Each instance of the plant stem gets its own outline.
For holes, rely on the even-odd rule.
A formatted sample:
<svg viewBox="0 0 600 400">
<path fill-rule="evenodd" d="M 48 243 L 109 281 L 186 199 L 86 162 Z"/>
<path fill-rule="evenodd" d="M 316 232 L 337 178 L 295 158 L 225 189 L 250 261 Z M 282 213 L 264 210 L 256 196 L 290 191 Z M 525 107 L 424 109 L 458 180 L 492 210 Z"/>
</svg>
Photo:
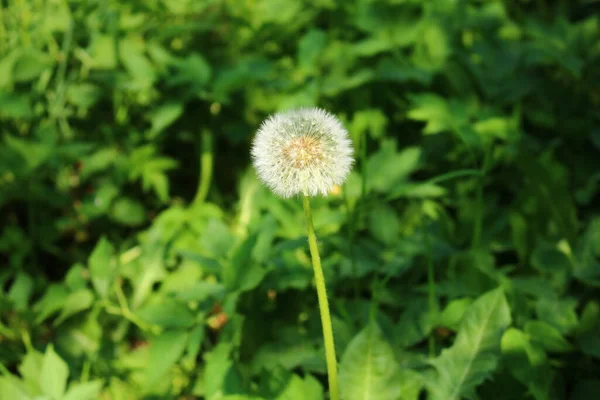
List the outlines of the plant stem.
<svg viewBox="0 0 600 400">
<path fill-rule="evenodd" d="M 325 281 L 321 265 L 316 236 L 312 220 L 309 197 L 304 195 L 303 200 L 304 209 L 307 225 L 309 245 L 314 272 L 319 305 L 324 339 L 330 396 L 330 400 L 339 400 L 337 372 L 337 365 L 330 312 L 327 297 Z"/>
<path fill-rule="evenodd" d="M 200 180 L 198 186 L 197 192 L 193 201 L 194 205 L 202 204 L 206 199 L 211 184 L 213 165 L 213 139 L 212 134 L 209 130 L 204 130 L 201 135 L 200 173 Z"/>
</svg>

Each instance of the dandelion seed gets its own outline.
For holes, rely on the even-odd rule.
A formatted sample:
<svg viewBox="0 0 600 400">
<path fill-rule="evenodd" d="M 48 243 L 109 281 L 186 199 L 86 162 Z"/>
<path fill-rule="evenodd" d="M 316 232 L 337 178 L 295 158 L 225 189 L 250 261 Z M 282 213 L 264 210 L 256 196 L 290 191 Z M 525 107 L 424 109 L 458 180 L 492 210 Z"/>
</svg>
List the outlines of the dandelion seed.
<svg viewBox="0 0 600 400">
<path fill-rule="evenodd" d="M 326 196 L 335 186 L 343 183 L 351 169 L 353 162 L 353 150 L 351 141 L 346 130 L 335 116 L 319 108 L 304 108 L 275 114 L 264 121 L 257 133 L 251 151 L 253 162 L 259 177 L 273 192 L 282 197 L 287 198 L 298 194 L 312 196 L 319 194 Z"/>
</svg>

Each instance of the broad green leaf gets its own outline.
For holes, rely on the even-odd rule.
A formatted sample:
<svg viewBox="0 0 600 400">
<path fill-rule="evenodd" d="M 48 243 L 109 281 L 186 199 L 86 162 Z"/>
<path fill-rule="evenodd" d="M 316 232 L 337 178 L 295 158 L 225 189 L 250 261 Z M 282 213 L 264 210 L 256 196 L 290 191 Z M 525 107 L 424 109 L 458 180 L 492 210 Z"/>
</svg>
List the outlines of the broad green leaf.
<svg viewBox="0 0 600 400">
<path fill-rule="evenodd" d="M 65 392 L 69 371 L 68 365 L 55 352 L 52 345 L 49 345 L 46 350 L 44 356 L 39 380 L 41 389 L 43 393 L 49 396 L 54 400 L 61 400 Z"/>
<path fill-rule="evenodd" d="M 47 287 L 47 289 L 42 298 L 33 306 L 33 310 L 38 313 L 36 320 L 36 323 L 41 323 L 51 315 L 59 311 L 68 299 L 69 294 L 67 290 L 63 285 L 54 284 Z"/>
<path fill-rule="evenodd" d="M 127 226 L 140 226 L 146 219 L 145 210 L 142 204 L 138 201 L 129 197 L 122 197 L 114 202 L 110 215 L 115 221 Z"/>
<path fill-rule="evenodd" d="M 31 400 L 33 397 L 29 393 L 26 388 L 23 382 L 19 381 L 15 377 L 11 376 L 6 377 L 4 376 L 0 376 L 0 399 L 21 400 Z"/>
<path fill-rule="evenodd" d="M 600 335 L 597 333 L 600 332 L 600 307 L 598 303 L 594 301 L 591 301 L 584 307 L 579 324 L 576 331 L 576 337 L 577 343 L 582 352 L 596 358 L 600 359 Z"/>
<path fill-rule="evenodd" d="M 578 318 L 576 313 L 577 301 L 574 299 L 562 299 L 553 297 L 551 298 L 543 297 L 538 300 L 536 304 L 536 312 L 539 319 L 553 326 L 562 334 L 568 334 L 574 329 L 575 329 L 578 323 Z"/>
<path fill-rule="evenodd" d="M 27 307 L 31 296 L 33 293 L 33 289 L 34 281 L 26 272 L 22 272 L 18 274 L 16 279 L 8 292 L 8 298 L 14 303 L 16 310 L 21 310 Z"/>
<path fill-rule="evenodd" d="M 102 389 L 103 383 L 100 379 L 88 382 L 71 384 L 66 394 L 61 400 L 95 400 L 100 398 L 100 393 Z"/>
<path fill-rule="evenodd" d="M 387 204 L 377 204 L 369 209 L 368 219 L 369 223 L 369 229 L 374 237 L 383 243 L 389 245 L 398 239 L 400 231 L 400 221 L 395 210 Z"/>
<path fill-rule="evenodd" d="M 510 374 L 526 386 L 533 397 L 537 400 L 546 400 L 550 399 L 550 392 L 554 375 L 546 362 L 546 355 L 543 350 L 530 342 L 528 336 L 521 331 L 514 328 L 510 328 L 504 334 L 501 341 L 501 345 L 503 356 L 503 360 Z"/>
<path fill-rule="evenodd" d="M 154 138 L 165 129 L 172 124 L 183 114 L 184 109 L 182 103 L 175 102 L 165 104 L 160 107 L 152 114 L 151 119 L 151 123 L 152 125 L 150 133 L 148 137 L 150 139 Z"/>
<path fill-rule="evenodd" d="M 461 322 L 466 312 L 469 308 L 473 302 L 471 298 L 462 298 L 451 301 L 446 307 L 440 314 L 438 324 L 444 327 L 449 328 L 453 330 L 458 330 Z"/>
<path fill-rule="evenodd" d="M 296 375 L 293 375 L 289 382 L 285 388 L 280 395 L 275 398 L 278 400 L 290 400 L 315 399 L 322 398 L 322 391 L 318 392 L 318 385 L 316 392 L 312 386 L 307 386 L 306 382 Z"/>
<path fill-rule="evenodd" d="M 237 290 L 244 291 L 252 289 L 257 286 L 264 277 L 266 272 L 258 263 L 251 259 L 251 255 L 257 240 L 257 235 L 252 235 L 238 246 L 234 251 L 230 261 L 226 266 L 224 272 L 223 277 L 226 287 L 232 290 Z"/>
<path fill-rule="evenodd" d="M 187 345 L 189 334 L 186 330 L 178 330 L 176 331 L 165 331 L 151 341 L 148 364 L 146 370 L 146 375 L 145 388 L 150 389 L 156 385 L 163 378 L 165 374 L 181 357 Z"/>
<path fill-rule="evenodd" d="M 128 84 L 144 88 L 150 86 L 156 78 L 156 74 L 152 65 L 145 54 L 145 41 L 140 37 L 132 37 L 134 36 L 124 38 L 118 41 L 119 47 L 119 55 L 122 62 L 133 80 L 134 81 Z"/>
<path fill-rule="evenodd" d="M 424 299 L 421 301 L 416 301 L 408 304 L 406 308 L 401 314 L 394 328 L 394 339 L 397 344 L 404 348 L 412 346 L 426 338 L 430 333 L 434 326 L 429 314 L 428 305 Z"/>
<path fill-rule="evenodd" d="M 452 347 L 443 350 L 441 354 L 431 362 L 437 373 L 428 379 L 428 387 L 434 400 L 457 400 L 463 397 L 468 397 L 472 396 L 474 389 L 493 374 L 499 361 L 501 336 L 511 322 L 510 310 L 502 289 L 496 289 L 481 296 L 469 307 L 464 316 L 458 334 Z"/>
<path fill-rule="evenodd" d="M 117 64 L 117 54 L 116 45 L 117 41 L 112 37 L 108 35 L 94 35 L 90 47 L 89 51 L 92 58 L 94 68 L 105 69 L 114 69 Z"/>
<path fill-rule="evenodd" d="M 595 218 L 590 222 L 586 231 L 580 239 L 575 252 L 576 259 L 573 266 L 575 277 L 585 283 L 599 288 L 600 286 L 600 218 Z"/>
<path fill-rule="evenodd" d="M 425 70 L 437 70 L 442 68 L 452 50 L 448 38 L 448 34 L 444 29 L 444 25 L 440 24 L 432 20 L 427 23 L 422 24 L 422 29 L 417 37 L 417 43 L 413 57 L 415 65 Z"/>
<path fill-rule="evenodd" d="M 231 395 L 243 393 L 239 375 L 236 373 L 231 355 L 232 348 L 232 344 L 223 342 L 215 346 L 211 352 L 205 355 L 206 364 L 204 376 L 204 395 L 207 400 L 215 400 L 220 399 L 226 395 Z"/>
<path fill-rule="evenodd" d="M 339 370 L 340 389 L 341 399 L 346 400 L 396 400 L 400 394 L 401 387 L 396 377 L 399 367 L 392 347 L 385 339 L 376 323 L 372 322 L 359 333 L 348 345 L 341 359 Z"/>
<path fill-rule="evenodd" d="M 421 374 L 413 370 L 406 368 L 401 368 L 395 379 L 397 379 L 399 383 L 400 387 L 400 396 L 399 400 L 418 400 L 423 387 L 424 382 Z"/>
<path fill-rule="evenodd" d="M 10 135 L 5 135 L 4 139 L 9 148 L 10 148 L 19 154 L 26 162 L 29 170 L 35 169 L 44 163 L 51 155 L 53 148 L 47 144 L 26 140 Z"/>
<path fill-rule="evenodd" d="M 318 71 L 318 62 L 323 53 L 323 50 L 327 43 L 327 34 L 323 30 L 317 29 L 312 29 L 302 36 L 298 43 L 297 59 L 299 66 L 309 72 L 314 72 Z"/>
<path fill-rule="evenodd" d="M 175 72 L 172 76 L 168 78 L 168 82 L 172 85 L 184 85 L 191 88 L 193 90 L 197 90 L 205 86 L 211 77 L 212 73 L 211 66 L 201 54 L 192 52 L 185 58 L 176 64 Z"/>
<path fill-rule="evenodd" d="M 386 131 L 388 123 L 388 119 L 382 111 L 377 109 L 369 109 L 365 110 L 362 110 L 354 114 L 350 129 L 356 147 L 359 142 L 361 146 L 365 144 L 366 133 L 375 138 L 382 138 Z"/>
<path fill-rule="evenodd" d="M 114 248 L 110 242 L 103 236 L 97 243 L 88 260 L 89 269 L 93 286 L 97 293 L 103 298 L 107 298 L 112 282 L 115 268 L 114 253 Z"/>
<path fill-rule="evenodd" d="M 83 289 L 70 293 L 67 297 L 61 312 L 58 317 L 54 322 L 54 326 L 58 326 L 60 324 L 69 317 L 89 308 L 92 306 L 94 299 L 94 295 L 92 291 L 88 289 Z"/>
<path fill-rule="evenodd" d="M 528 336 L 531 342 L 539 346 L 549 352 L 569 352 L 574 348 L 561 334 L 556 328 L 542 321 L 528 321 L 524 327 L 525 332 Z"/>
<path fill-rule="evenodd" d="M 393 189 L 419 168 L 420 164 L 420 160 L 422 152 L 420 148 L 414 147 L 410 147 L 405 149 L 400 152 L 396 152 L 396 146 L 394 142 L 386 140 L 382 145 L 381 149 L 369 158 L 367 166 L 367 185 L 374 190 L 378 192 L 388 192 Z"/>
<path fill-rule="evenodd" d="M 25 82 L 36 79 L 45 69 L 51 67 L 51 59 L 45 54 L 37 50 L 32 49 L 28 49 L 21 52 L 14 65 L 13 74 L 13 80 L 16 82 Z"/>
<path fill-rule="evenodd" d="M 23 378 L 24 383 L 27 385 L 31 393 L 42 393 L 40 385 L 40 380 L 44 356 L 43 354 L 35 351 L 26 354 L 18 368 L 19 372 Z"/>
<path fill-rule="evenodd" d="M 196 321 L 196 317 L 185 304 L 170 298 L 166 298 L 162 299 L 158 299 L 145 305 L 137 311 L 138 315 L 147 322 L 161 326 L 165 328 L 187 328 L 192 326 Z"/>
<path fill-rule="evenodd" d="M 67 87 L 66 96 L 68 101 L 72 104 L 85 110 L 89 109 L 97 103 L 101 99 L 102 95 L 102 89 L 94 84 L 86 83 L 80 84 L 71 84 Z"/>
</svg>

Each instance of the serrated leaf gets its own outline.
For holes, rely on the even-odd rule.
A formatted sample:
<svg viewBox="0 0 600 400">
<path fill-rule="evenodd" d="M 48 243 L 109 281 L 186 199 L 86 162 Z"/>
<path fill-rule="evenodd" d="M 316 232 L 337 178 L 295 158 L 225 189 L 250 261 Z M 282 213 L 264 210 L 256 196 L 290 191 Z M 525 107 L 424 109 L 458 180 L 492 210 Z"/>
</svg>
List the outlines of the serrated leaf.
<svg viewBox="0 0 600 400">
<path fill-rule="evenodd" d="M 398 371 L 399 366 L 391 346 L 384 338 L 379 327 L 372 321 L 368 326 L 352 339 L 345 351 L 340 363 L 340 374 L 339 372 L 341 397 L 344 400 L 396 400 L 400 393 L 400 384 L 394 377 Z"/>
<path fill-rule="evenodd" d="M 457 400 L 463 397 L 470 397 L 474 389 L 486 379 L 495 371 L 500 356 L 500 341 L 503 333 L 511 322 L 510 310 L 502 289 L 496 289 L 479 297 L 469 308 L 466 312 L 462 322 L 456 339 L 452 347 L 442 351 L 441 355 L 431 362 L 437 372 L 434 377 L 429 377 L 428 386 L 433 400 Z"/>
</svg>

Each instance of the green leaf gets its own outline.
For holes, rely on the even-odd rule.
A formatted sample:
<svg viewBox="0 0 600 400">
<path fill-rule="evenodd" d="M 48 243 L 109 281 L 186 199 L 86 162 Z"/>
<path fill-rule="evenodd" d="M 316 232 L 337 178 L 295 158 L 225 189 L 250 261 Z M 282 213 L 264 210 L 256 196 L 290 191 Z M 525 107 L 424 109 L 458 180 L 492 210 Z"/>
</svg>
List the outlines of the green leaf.
<svg viewBox="0 0 600 400">
<path fill-rule="evenodd" d="M 94 295 L 92 291 L 87 289 L 83 289 L 75 291 L 69 294 L 66 300 L 63 308 L 57 319 L 54 322 L 54 326 L 58 326 L 60 324 L 69 317 L 89 308 L 92 306 L 94 299 Z"/>
<path fill-rule="evenodd" d="M 379 202 L 369 209 L 368 219 L 369 225 L 369 229 L 374 237 L 385 244 L 391 244 L 399 238 L 400 228 L 400 221 L 394 209 L 388 205 Z"/>
<path fill-rule="evenodd" d="M 195 324 L 196 320 L 195 316 L 185 304 L 169 298 L 159 299 L 146 305 L 138 310 L 137 313 L 141 318 L 150 323 L 158 325 L 167 328 L 188 328 Z"/>
<path fill-rule="evenodd" d="M 88 382 L 71 384 L 65 396 L 60 400 L 95 400 L 100 398 L 100 394 L 103 385 L 103 381 L 99 380 L 96 380 Z"/>
<path fill-rule="evenodd" d="M 116 45 L 117 41 L 112 36 L 106 35 L 94 35 L 91 43 L 89 52 L 92 59 L 94 68 L 105 69 L 114 69 L 117 65 L 117 56 Z"/>
<path fill-rule="evenodd" d="M 525 332 L 530 337 L 531 342 L 550 352 L 568 352 L 574 348 L 561 334 L 556 328 L 542 321 L 528 321 L 524 327 Z"/>
<path fill-rule="evenodd" d="M 576 337 L 577 343 L 583 353 L 587 354 L 600 359 L 600 335 L 597 333 L 600 332 L 600 305 L 594 301 L 590 301 L 585 307 L 582 312 L 580 322 L 576 332 Z"/>
<path fill-rule="evenodd" d="M 525 333 L 513 328 L 509 328 L 504 334 L 501 341 L 501 345 L 503 356 L 503 360 L 508 370 L 517 380 L 526 385 L 533 397 L 537 400 L 548 400 L 550 396 L 551 385 L 553 380 L 553 374 L 546 361 L 546 355 L 543 350 L 531 343 Z"/>
<path fill-rule="evenodd" d="M 110 215 L 115 221 L 127 226 L 140 226 L 146 219 L 145 210 L 142 204 L 138 201 L 128 197 L 122 197 L 114 202 Z"/>
<path fill-rule="evenodd" d="M 402 313 L 394 329 L 394 341 L 404 348 L 412 346 L 426 338 L 430 333 L 433 327 L 433 323 L 429 315 L 427 302 L 424 300 L 410 303 Z"/>
<path fill-rule="evenodd" d="M 380 150 L 369 158 L 367 166 L 367 183 L 369 187 L 378 192 L 388 192 L 392 190 L 420 167 L 421 149 L 416 147 L 409 147 L 400 152 L 396 152 L 396 145 L 394 141 L 387 140 L 383 142 Z"/>
<path fill-rule="evenodd" d="M 43 359 L 40 377 L 40 386 L 43 393 L 49 396 L 54 400 L 60 400 L 64 395 L 69 374 L 69 370 L 68 366 L 55 352 L 52 345 L 48 345 Z"/>
<path fill-rule="evenodd" d="M 211 77 L 212 73 L 210 65 L 200 53 L 190 53 L 187 57 L 180 61 L 176 65 L 176 71 L 168 80 L 169 84 L 174 85 L 185 85 L 194 90 L 204 87 Z"/>
<path fill-rule="evenodd" d="M 283 386 L 279 391 L 276 397 L 273 398 L 276 400 L 297 400 L 312 399 L 316 400 L 323 399 L 323 390 L 319 382 L 315 378 L 308 374 L 304 380 L 296 374 L 292 374 L 286 382 L 283 382 Z"/>
<path fill-rule="evenodd" d="M 341 397 L 344 400 L 396 400 L 400 394 L 400 385 L 395 376 L 398 372 L 399 366 L 391 346 L 384 338 L 376 323 L 372 322 L 351 340 L 341 359 L 339 373 Z"/>
<path fill-rule="evenodd" d="M 23 378 L 24 383 L 26 383 L 32 393 L 41 393 L 40 380 L 44 356 L 43 354 L 37 351 L 31 351 L 26 354 L 18 368 L 19 372 Z"/>
<path fill-rule="evenodd" d="M 298 43 L 298 48 L 297 57 L 299 66 L 309 72 L 313 72 L 318 70 L 317 62 L 322 55 L 327 42 L 327 33 L 319 29 L 311 29 L 305 34 L 301 38 Z"/>
<path fill-rule="evenodd" d="M 536 312 L 539 319 L 546 322 L 556 328 L 561 334 L 568 334 L 574 329 L 575 329 L 578 323 L 578 318 L 576 313 L 577 301 L 573 299 L 565 299 L 541 297 L 536 304 Z"/>
<path fill-rule="evenodd" d="M 186 330 L 177 330 L 175 331 L 165 331 L 151 341 L 148 364 L 146 370 L 146 381 L 145 385 L 146 389 L 150 389 L 160 382 L 169 369 L 180 359 L 186 347 L 189 334 Z"/>
<path fill-rule="evenodd" d="M 41 323 L 51 315 L 60 310 L 66 302 L 69 295 L 68 290 L 62 285 L 54 284 L 49 286 L 41 299 L 33 306 L 33 310 L 38 313 L 39 313 L 36 319 L 36 323 Z"/>
<path fill-rule="evenodd" d="M 97 243 L 88 260 L 89 269 L 93 286 L 97 293 L 103 298 L 107 297 L 112 283 L 115 266 L 115 262 L 113 259 L 114 253 L 114 249 L 111 243 L 103 236 Z"/>
<path fill-rule="evenodd" d="M 226 287 L 232 290 L 246 291 L 255 288 L 262 280 L 266 274 L 266 270 L 253 260 L 251 255 L 257 240 L 257 235 L 252 235 L 241 244 L 234 252 L 229 263 L 226 265 L 223 277 Z"/>
<path fill-rule="evenodd" d="M 8 297 L 14 304 L 16 310 L 21 310 L 27 307 L 31 296 L 33 293 L 33 287 L 34 283 L 32 278 L 25 272 L 20 272 L 17 276 L 8 293 Z"/>
<path fill-rule="evenodd" d="M 148 136 L 149 139 L 153 139 L 160 133 L 165 129 L 172 124 L 183 114 L 184 108 L 182 103 L 176 102 L 172 102 L 163 105 L 156 110 L 151 116 L 151 121 L 152 127 L 149 135 Z"/>
<path fill-rule="evenodd" d="M 33 398 L 28 392 L 24 384 L 20 381 L 16 379 L 12 376 L 4 377 L 6 376 L 0 376 L 0 399 L 21 400 L 30 400 Z"/>
<path fill-rule="evenodd" d="M 4 139 L 8 147 L 18 153 L 26 162 L 29 170 L 35 169 L 44 163 L 51 155 L 53 148 L 49 145 L 19 138 L 9 135 L 5 135 Z"/>
<path fill-rule="evenodd" d="M 46 54 L 34 49 L 28 49 L 21 52 L 14 65 L 13 74 L 13 80 L 16 82 L 26 82 L 38 78 L 43 71 L 51 66 L 51 60 Z"/>
<path fill-rule="evenodd" d="M 406 368 L 401 368 L 398 375 L 397 379 L 399 383 L 400 387 L 400 391 L 401 395 L 400 400 L 418 400 L 423 387 L 423 379 L 421 375 L 417 372 L 413 370 Z"/>
<path fill-rule="evenodd" d="M 433 399 L 438 400 L 457 400 L 464 396 L 472 395 L 474 389 L 494 372 L 498 363 L 500 352 L 500 342 L 502 334 L 511 322 L 510 310 L 502 289 L 496 289 L 479 297 L 469 308 L 465 314 L 455 341 L 452 347 L 443 350 L 441 354 L 431 362 L 438 373 L 428 379 L 428 386 Z"/>
<path fill-rule="evenodd" d="M 465 313 L 469 308 L 473 302 L 471 298 L 464 298 L 451 301 L 441 313 L 439 317 L 438 324 L 445 327 L 449 328 L 453 330 L 458 330 Z"/>
<path fill-rule="evenodd" d="M 600 287 L 600 218 L 595 218 L 590 222 L 586 231 L 580 239 L 575 252 L 576 260 L 573 266 L 575 277 L 583 282 L 596 287 Z"/>
<path fill-rule="evenodd" d="M 204 379 L 204 395 L 207 400 L 219 399 L 226 395 L 230 395 L 243 393 L 243 389 L 241 383 L 241 379 L 235 370 L 231 355 L 232 347 L 231 343 L 220 342 L 210 353 L 205 354 L 206 365 Z"/>
</svg>

